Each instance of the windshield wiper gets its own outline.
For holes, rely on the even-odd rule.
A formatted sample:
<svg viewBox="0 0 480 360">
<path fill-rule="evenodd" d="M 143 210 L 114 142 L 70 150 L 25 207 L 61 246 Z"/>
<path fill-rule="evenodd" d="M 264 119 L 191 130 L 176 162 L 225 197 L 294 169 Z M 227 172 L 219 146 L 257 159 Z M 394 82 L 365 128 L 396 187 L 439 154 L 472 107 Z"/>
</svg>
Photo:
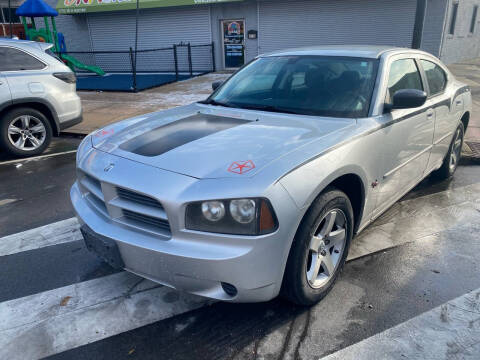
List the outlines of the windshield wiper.
<svg viewBox="0 0 480 360">
<path fill-rule="evenodd" d="M 220 106 L 232 108 L 236 108 L 238 106 L 232 105 L 234 104 L 219 102 L 215 100 L 211 99 L 210 100 L 200 101 L 199 102 L 199 103 L 204 104 L 216 106 Z"/>
<path fill-rule="evenodd" d="M 278 107 L 270 105 L 259 105 L 255 104 L 251 105 L 252 104 L 245 105 L 241 104 L 243 105 L 238 105 L 239 108 L 253 110 L 257 110 L 271 112 L 284 113 L 302 115 L 302 113 L 290 109 Z"/>
</svg>

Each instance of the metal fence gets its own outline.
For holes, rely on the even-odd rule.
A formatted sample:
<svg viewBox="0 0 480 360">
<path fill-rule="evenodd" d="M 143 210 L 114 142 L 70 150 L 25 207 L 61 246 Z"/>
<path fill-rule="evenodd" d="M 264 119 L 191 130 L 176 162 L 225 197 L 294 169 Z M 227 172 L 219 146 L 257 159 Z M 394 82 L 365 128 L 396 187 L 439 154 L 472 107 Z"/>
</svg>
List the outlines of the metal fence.
<svg viewBox="0 0 480 360">
<path fill-rule="evenodd" d="M 115 51 L 68 51 L 63 53 L 71 56 L 84 65 L 100 67 L 109 77 L 110 87 L 102 88 L 102 84 L 106 84 L 107 80 L 95 79 L 95 82 L 91 81 L 93 78 L 88 70 L 77 67 L 76 72 L 80 79 L 87 78 L 93 86 L 88 90 L 102 90 L 137 91 L 208 73 L 215 70 L 214 44 L 191 45 L 190 43 L 182 43 L 163 48 L 135 50 L 131 48 L 127 50 Z M 116 74 L 122 75 L 122 81 L 118 81 L 118 88 L 115 88 L 115 79 L 111 76 Z M 125 83 L 125 77 L 127 73 L 130 78 Z"/>
</svg>

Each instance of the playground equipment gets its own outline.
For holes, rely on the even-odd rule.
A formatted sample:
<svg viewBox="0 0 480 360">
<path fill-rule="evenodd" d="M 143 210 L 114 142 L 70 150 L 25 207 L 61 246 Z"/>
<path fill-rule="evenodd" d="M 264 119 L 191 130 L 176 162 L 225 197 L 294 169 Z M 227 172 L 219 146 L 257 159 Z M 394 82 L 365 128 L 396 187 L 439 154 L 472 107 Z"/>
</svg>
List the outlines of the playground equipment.
<svg viewBox="0 0 480 360">
<path fill-rule="evenodd" d="M 58 16 L 58 12 L 47 4 L 42 0 L 26 0 L 16 11 L 16 15 L 21 17 L 27 39 L 40 42 L 52 43 L 54 46 L 54 51 L 72 70 L 79 69 L 93 72 L 101 76 L 105 75 L 105 73 L 101 68 L 96 66 L 86 65 L 70 55 L 66 54 L 66 46 L 63 34 L 58 32 L 56 28 L 55 17 Z M 45 26 L 45 28 L 39 28 L 37 29 L 34 17 L 43 17 Z M 27 21 L 27 17 L 30 17 L 31 21 L 31 27 L 28 27 Z M 50 16 L 52 29 L 50 30 L 49 22 L 48 19 Z"/>
</svg>

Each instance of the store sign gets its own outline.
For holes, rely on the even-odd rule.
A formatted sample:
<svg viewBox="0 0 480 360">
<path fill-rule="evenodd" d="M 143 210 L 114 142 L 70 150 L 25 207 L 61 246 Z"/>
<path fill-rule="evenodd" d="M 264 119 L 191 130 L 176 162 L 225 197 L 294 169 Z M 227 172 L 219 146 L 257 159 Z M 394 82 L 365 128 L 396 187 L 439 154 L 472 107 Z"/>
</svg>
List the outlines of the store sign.
<svg viewBox="0 0 480 360">
<path fill-rule="evenodd" d="M 136 9 L 137 4 L 137 0 L 58 0 L 56 8 L 60 14 L 72 14 L 94 12 L 99 12 Z M 178 6 L 207 4 L 228 2 L 241 1 L 244 0 L 139 0 L 139 8 L 143 9 L 152 8 Z"/>
</svg>

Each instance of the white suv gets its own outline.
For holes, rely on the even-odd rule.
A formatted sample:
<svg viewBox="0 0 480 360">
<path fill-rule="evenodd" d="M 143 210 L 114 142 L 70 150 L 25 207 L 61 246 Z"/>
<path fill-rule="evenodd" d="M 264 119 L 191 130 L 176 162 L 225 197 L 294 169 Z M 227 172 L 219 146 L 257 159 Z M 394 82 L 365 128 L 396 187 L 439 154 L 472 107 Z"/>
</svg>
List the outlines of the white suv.
<svg viewBox="0 0 480 360">
<path fill-rule="evenodd" d="M 50 143 L 52 136 L 58 136 L 62 130 L 72 126 L 82 121 L 82 111 L 80 99 L 76 93 L 76 78 L 74 73 L 59 59 L 49 49 L 54 45 L 44 43 L 6 39 L 0 39 L 0 147 L 9 153 L 21 157 L 41 154 Z"/>
</svg>

